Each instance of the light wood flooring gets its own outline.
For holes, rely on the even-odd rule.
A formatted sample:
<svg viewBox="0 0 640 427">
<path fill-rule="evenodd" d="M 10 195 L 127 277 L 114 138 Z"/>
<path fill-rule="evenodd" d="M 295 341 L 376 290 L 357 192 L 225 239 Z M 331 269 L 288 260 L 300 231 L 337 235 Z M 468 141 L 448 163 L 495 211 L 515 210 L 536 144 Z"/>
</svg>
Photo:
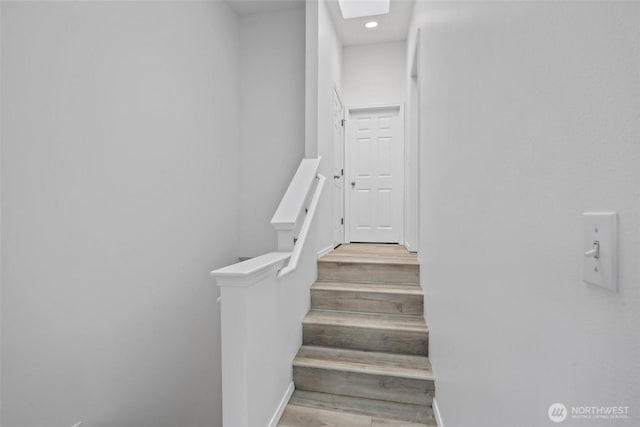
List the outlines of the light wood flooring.
<svg viewBox="0 0 640 427">
<path fill-rule="evenodd" d="M 348 262 L 371 263 L 394 264 L 401 264 L 418 265 L 417 257 L 416 253 L 409 252 L 404 246 L 393 244 L 357 243 L 355 244 L 344 244 L 335 249 L 321 258 L 321 262 Z"/>
</svg>

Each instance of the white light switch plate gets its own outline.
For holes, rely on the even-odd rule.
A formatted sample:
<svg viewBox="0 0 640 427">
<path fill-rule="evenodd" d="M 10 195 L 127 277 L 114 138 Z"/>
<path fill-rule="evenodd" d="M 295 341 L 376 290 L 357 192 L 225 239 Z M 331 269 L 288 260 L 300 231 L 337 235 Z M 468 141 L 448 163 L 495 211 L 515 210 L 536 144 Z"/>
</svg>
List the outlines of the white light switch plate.
<svg viewBox="0 0 640 427">
<path fill-rule="evenodd" d="M 598 258 L 584 255 L 583 279 L 586 283 L 602 287 L 615 292 L 618 288 L 617 278 L 618 274 L 617 221 L 617 213 L 613 212 L 589 212 L 583 214 L 584 230 L 583 254 L 594 249 L 594 242 L 598 242 L 599 250 Z"/>
</svg>

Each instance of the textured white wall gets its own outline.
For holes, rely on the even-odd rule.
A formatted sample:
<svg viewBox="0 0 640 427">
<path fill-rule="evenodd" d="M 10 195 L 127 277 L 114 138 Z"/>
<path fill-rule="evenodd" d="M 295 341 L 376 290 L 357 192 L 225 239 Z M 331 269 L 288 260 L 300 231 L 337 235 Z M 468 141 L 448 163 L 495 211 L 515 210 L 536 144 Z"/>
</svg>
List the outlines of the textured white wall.
<svg viewBox="0 0 640 427">
<path fill-rule="evenodd" d="M 2 427 L 69 426 L 81 419 L 86 426 L 187 427 L 221 425 L 218 289 L 207 272 L 237 259 L 239 189 L 238 82 L 239 71 L 237 18 L 223 2 L 2 3 Z"/>
<path fill-rule="evenodd" d="M 272 12 L 240 16 L 241 51 L 240 56 L 241 89 L 240 93 L 241 149 L 240 197 L 241 203 L 240 256 L 257 256 L 277 249 L 277 238 L 270 221 L 288 185 L 304 155 L 305 109 L 304 91 L 305 83 L 305 15 L 304 4 L 299 7 Z"/>
<path fill-rule="evenodd" d="M 381 105 L 404 103 L 406 98 L 406 41 L 382 43 L 364 45 L 346 46 L 343 50 L 343 72 L 342 85 L 344 102 L 346 106 L 358 106 Z"/>
<path fill-rule="evenodd" d="M 605 421 L 565 420 L 566 426 L 627 426 L 637 423 L 640 395 L 640 339 L 640 195 L 640 115 L 640 3 L 631 2 L 418 2 L 411 36 L 421 26 L 421 219 L 420 254 L 427 320 L 430 326 L 431 358 L 437 380 L 437 398 L 446 427 L 555 425 L 546 417 L 549 404 L 630 406 L 632 420 Z M 620 214 L 620 292 L 613 293 L 582 283 L 582 211 L 611 210 Z"/>
</svg>

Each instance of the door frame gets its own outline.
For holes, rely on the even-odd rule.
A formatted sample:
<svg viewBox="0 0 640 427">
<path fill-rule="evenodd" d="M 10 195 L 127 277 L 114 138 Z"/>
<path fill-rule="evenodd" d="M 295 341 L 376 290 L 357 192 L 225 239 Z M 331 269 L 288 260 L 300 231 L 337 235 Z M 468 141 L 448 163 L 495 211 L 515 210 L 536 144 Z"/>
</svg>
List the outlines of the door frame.
<svg viewBox="0 0 640 427">
<path fill-rule="evenodd" d="M 338 212 L 343 221 L 340 239 L 337 243 L 334 239 L 333 230 L 333 223 L 336 219 L 337 214 L 332 207 L 332 212 L 333 216 L 332 221 L 331 238 L 333 242 L 333 248 L 347 242 L 346 237 L 346 205 L 345 194 L 346 190 L 345 179 L 345 171 L 346 167 L 345 163 L 346 159 L 345 153 L 346 139 L 346 127 L 345 122 L 347 111 L 337 86 L 334 86 L 333 91 L 334 96 L 336 97 L 342 109 L 342 141 L 341 146 L 342 152 L 337 155 L 342 158 L 342 172 L 339 179 L 342 179 L 342 193 L 339 195 L 342 201 L 342 211 Z M 332 151 L 335 147 L 335 136 L 332 129 Z M 333 184 L 332 187 L 332 204 L 333 206 L 334 196 L 333 191 L 335 191 Z M 335 164 L 332 168 L 333 179 L 335 179 Z M 332 166 L 337 154 L 333 153 Z"/>
<path fill-rule="evenodd" d="M 406 170 L 404 159 L 406 145 L 405 130 L 404 103 L 398 103 L 396 104 L 391 104 L 359 106 L 344 106 L 345 125 L 343 151 L 343 162 L 345 171 L 343 179 L 345 180 L 343 184 L 344 202 L 343 208 L 345 221 L 344 228 L 344 239 L 345 243 L 351 243 L 351 216 L 350 207 L 351 199 L 350 192 L 347 191 L 346 178 L 350 176 L 349 163 L 349 151 L 347 147 L 348 142 L 347 138 L 346 125 L 351 119 L 351 114 L 360 112 L 398 109 L 400 128 L 400 136 L 402 151 L 400 154 L 402 161 L 402 170 L 400 178 L 403 187 L 400 193 L 401 200 L 400 207 L 402 211 L 400 214 L 399 239 L 398 245 L 405 245 L 404 223 L 405 219 L 405 189 L 404 187 Z"/>
</svg>

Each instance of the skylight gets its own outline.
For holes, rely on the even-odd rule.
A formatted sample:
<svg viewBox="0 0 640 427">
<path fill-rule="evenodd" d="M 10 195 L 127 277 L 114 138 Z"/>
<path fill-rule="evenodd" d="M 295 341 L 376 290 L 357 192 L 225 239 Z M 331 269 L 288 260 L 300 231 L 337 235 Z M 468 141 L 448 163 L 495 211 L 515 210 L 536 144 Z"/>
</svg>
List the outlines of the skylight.
<svg viewBox="0 0 640 427">
<path fill-rule="evenodd" d="M 356 18 L 361 17 L 371 16 L 384 14 L 388 14 L 390 9 L 390 0 L 338 0 L 342 15 L 344 19 Z"/>
</svg>

